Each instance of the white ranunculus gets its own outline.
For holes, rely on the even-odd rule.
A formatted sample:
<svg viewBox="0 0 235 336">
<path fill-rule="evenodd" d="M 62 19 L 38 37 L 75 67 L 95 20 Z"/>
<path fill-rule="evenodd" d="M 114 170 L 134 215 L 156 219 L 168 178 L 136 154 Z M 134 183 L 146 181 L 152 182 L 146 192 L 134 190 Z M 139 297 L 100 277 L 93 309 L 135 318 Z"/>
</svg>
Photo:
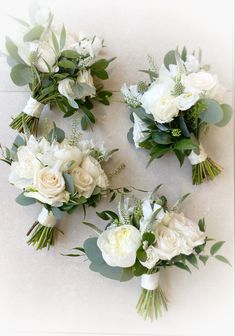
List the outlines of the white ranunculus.
<svg viewBox="0 0 235 336">
<path fill-rule="evenodd" d="M 195 56 L 191 54 L 187 54 L 185 64 L 184 62 L 187 72 L 189 73 L 198 72 L 200 68 L 200 64 L 199 61 L 196 56 Z"/>
<path fill-rule="evenodd" d="M 33 197 L 41 202 L 54 206 L 60 206 L 63 202 L 67 202 L 69 197 L 69 193 L 65 189 L 65 182 L 61 172 L 49 167 L 44 167 L 35 174 L 33 186 L 37 191 L 34 192 L 30 191 L 25 193 L 25 196 L 29 197 Z"/>
<path fill-rule="evenodd" d="M 143 266 L 149 269 L 152 269 L 156 264 L 159 260 L 160 259 L 159 257 L 158 250 L 157 248 L 153 246 L 149 246 L 146 251 L 147 255 L 147 260 L 144 262 L 140 261 Z"/>
<path fill-rule="evenodd" d="M 197 91 L 187 91 L 189 92 L 185 92 L 178 96 L 177 96 L 175 100 L 177 108 L 182 111 L 188 110 L 191 107 L 198 101 L 200 97 Z"/>
<path fill-rule="evenodd" d="M 141 106 L 141 101 L 142 95 L 138 90 L 138 86 L 136 85 L 132 85 L 128 87 L 125 83 L 121 88 L 121 92 L 123 96 L 124 100 L 125 103 L 131 107 L 136 108 L 140 106 Z"/>
<path fill-rule="evenodd" d="M 159 80 L 155 81 L 151 86 L 148 91 L 143 94 L 141 101 L 143 107 L 147 113 L 152 114 L 155 120 L 160 123 L 167 123 L 171 121 L 178 115 L 179 111 L 175 103 L 175 98 L 171 94 L 174 88 L 175 82 L 171 79 L 165 77 L 163 81 Z"/>
<path fill-rule="evenodd" d="M 133 131 L 133 138 L 135 145 L 136 148 L 140 148 L 139 144 L 145 140 L 147 136 L 146 132 L 145 134 L 144 132 L 148 130 L 147 124 L 138 117 L 136 113 L 133 113 L 134 122 Z"/>
<path fill-rule="evenodd" d="M 109 183 L 107 176 L 104 172 L 104 171 L 101 167 L 100 163 L 94 158 L 91 156 L 87 156 L 82 162 L 80 167 L 90 174 L 93 178 L 96 185 L 97 186 L 103 189 L 105 189 L 108 187 Z"/>
<path fill-rule="evenodd" d="M 181 234 L 185 240 L 186 242 L 185 246 L 181 246 L 184 247 L 184 248 L 181 253 L 190 254 L 192 253 L 193 249 L 194 248 L 204 243 L 205 239 L 205 233 L 201 232 L 198 226 L 199 225 L 195 223 L 191 220 L 185 217 L 183 213 L 171 213 L 171 217 L 169 222 L 169 226 L 170 228 L 175 230 Z"/>
<path fill-rule="evenodd" d="M 71 175 L 72 175 L 75 187 L 80 196 L 82 196 L 86 198 L 89 198 L 92 194 L 96 186 L 95 180 L 94 179 L 86 170 L 82 168 L 77 166 L 72 170 Z"/>
<path fill-rule="evenodd" d="M 130 267 L 134 265 L 136 258 L 136 250 L 140 247 L 141 243 L 141 235 L 139 231 L 135 227 L 131 225 L 120 225 L 122 226 L 112 227 L 106 230 L 100 235 L 98 239 L 97 244 L 101 251 L 104 259 L 107 264 L 111 266 L 126 267 Z"/>
<path fill-rule="evenodd" d="M 19 44 L 18 51 L 19 55 L 26 64 L 29 65 L 34 64 L 37 69 L 42 72 L 45 73 L 49 72 L 48 65 L 51 70 L 52 70 L 54 65 L 56 61 L 56 56 L 54 51 L 52 47 L 45 41 L 35 41 L 31 42 L 25 42 L 20 45 Z"/>
<path fill-rule="evenodd" d="M 87 96 L 94 97 L 96 93 L 96 88 L 94 85 L 93 78 L 91 75 L 90 70 L 81 70 L 79 73 L 78 77 L 77 77 L 75 89 L 76 98 L 79 99 L 83 99 L 87 97 Z"/>
<path fill-rule="evenodd" d="M 34 176 L 35 173 L 40 169 L 41 165 L 39 161 L 36 157 L 34 153 L 31 152 L 27 146 L 20 146 L 17 152 L 17 155 L 18 161 L 13 162 L 11 166 L 11 171 L 9 177 L 9 181 L 10 183 L 15 185 L 18 189 L 23 189 L 32 184 Z"/>
<path fill-rule="evenodd" d="M 165 213 L 161 206 L 155 203 L 154 204 L 152 207 L 152 202 L 148 199 L 147 199 L 142 203 L 142 207 L 143 215 L 140 221 L 140 230 L 142 234 L 144 232 L 148 229 L 152 229 L 152 224 L 154 218 L 154 222 L 160 222 L 164 216 L 166 214 Z M 159 211 L 156 215 L 156 213 L 159 209 Z M 154 213 L 155 215 L 153 219 L 153 217 Z"/>
<path fill-rule="evenodd" d="M 182 82 L 186 89 L 192 89 L 200 93 L 203 92 L 212 90 L 217 84 L 218 83 L 217 76 L 205 71 L 200 71 L 196 73 L 192 73 L 182 78 Z"/>
<path fill-rule="evenodd" d="M 158 250 L 159 258 L 163 260 L 170 260 L 181 253 L 182 243 L 181 235 L 177 231 L 165 226 L 166 225 L 160 225 L 157 230 L 156 235 L 156 245 Z"/>
</svg>

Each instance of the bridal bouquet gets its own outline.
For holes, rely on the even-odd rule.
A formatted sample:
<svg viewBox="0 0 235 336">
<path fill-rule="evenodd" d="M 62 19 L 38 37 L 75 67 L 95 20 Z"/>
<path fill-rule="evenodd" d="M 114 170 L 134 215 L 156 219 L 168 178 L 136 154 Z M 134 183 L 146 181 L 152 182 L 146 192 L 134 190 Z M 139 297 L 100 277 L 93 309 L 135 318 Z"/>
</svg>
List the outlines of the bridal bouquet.
<svg viewBox="0 0 235 336">
<path fill-rule="evenodd" d="M 106 70 L 109 64 L 114 59 L 108 60 L 100 58 L 100 54 L 104 46 L 103 41 L 98 36 L 88 37 L 82 34 L 78 37 L 74 34 L 67 31 L 64 26 L 54 23 L 53 16 L 49 10 L 41 8 L 33 15 L 31 25 L 25 22 L 17 19 L 24 27 L 24 35 L 15 43 L 8 36 L 6 39 L 6 49 L 8 53 L 8 62 L 11 67 L 11 78 L 14 83 L 19 86 L 28 84 L 31 92 L 31 96 L 23 110 L 11 123 L 11 127 L 19 131 L 23 131 L 23 120 L 32 133 L 36 133 L 41 112 L 46 104 L 55 104 L 58 109 L 64 113 L 64 117 L 70 116 L 78 110 L 83 112 L 81 123 L 82 128 L 85 129 L 95 123 L 95 117 L 92 111 L 95 100 L 107 105 L 109 104 L 109 97 L 113 94 L 109 91 L 103 90 L 103 86 L 100 80 L 104 80 L 108 79 L 108 74 Z"/>
<path fill-rule="evenodd" d="M 92 206 L 95 207 L 105 192 L 109 184 L 108 178 L 101 166 L 102 162 L 109 160 L 115 150 L 109 152 L 102 146 L 99 148 L 94 145 L 92 141 L 80 140 L 73 137 L 69 140 L 65 138 L 65 133 L 54 124 L 53 128 L 49 133 L 47 137 L 42 137 L 37 140 L 33 135 L 25 136 L 18 135 L 15 140 L 11 149 L 2 149 L 3 155 L 2 161 L 4 161 L 11 166 L 10 171 L 9 182 L 23 192 L 16 198 L 17 203 L 25 206 L 33 204 L 37 202 L 42 205 L 42 210 L 39 215 L 37 220 L 29 231 L 27 235 L 31 235 L 29 239 L 28 244 L 36 245 L 36 249 L 40 249 L 54 245 L 57 218 L 58 220 L 64 212 L 70 213 L 78 207 Z"/>
<path fill-rule="evenodd" d="M 142 70 L 150 75 L 150 82 L 140 82 L 127 88 L 126 83 L 121 89 L 125 102 L 131 110 L 131 119 L 135 126 L 130 129 L 128 136 L 129 141 L 135 144 L 136 148 L 143 148 L 149 151 L 150 155 L 150 159 L 149 164 L 153 160 L 161 157 L 167 153 L 174 152 L 181 165 L 183 164 L 185 157 L 187 157 L 192 166 L 192 178 L 193 184 L 200 184 L 205 180 L 213 180 L 221 171 L 221 167 L 210 158 L 205 151 L 201 142 L 202 135 L 210 124 L 220 127 L 225 126 L 231 118 L 232 112 L 231 107 L 223 102 L 223 95 L 225 90 L 220 84 L 216 75 L 209 72 L 209 65 L 201 65 L 201 53 L 188 53 L 185 47 L 181 53 L 177 50 L 168 52 L 164 58 L 164 64 L 158 69 L 150 58 L 150 70 Z"/>
<path fill-rule="evenodd" d="M 179 209 L 181 203 L 187 195 L 183 197 L 171 208 L 168 207 L 166 196 L 156 197 L 155 193 L 158 188 L 144 200 L 134 199 L 134 202 L 122 195 L 121 200 L 118 206 L 118 212 L 108 211 L 104 211 L 98 214 L 102 219 L 109 222 L 104 231 L 100 229 L 93 224 L 89 224 L 99 233 L 98 237 L 88 238 L 84 243 L 83 248 L 75 248 L 85 253 L 91 262 L 90 269 L 101 274 L 106 277 L 121 281 L 129 281 L 133 276 L 140 277 L 142 291 L 137 306 L 137 312 L 145 318 L 153 319 L 162 314 L 162 308 L 167 309 L 167 299 L 159 283 L 159 279 L 162 269 L 175 266 L 179 268 L 190 272 L 190 266 L 198 267 L 199 259 L 204 265 L 208 261 L 209 257 L 214 257 L 222 262 L 229 263 L 227 259 L 222 256 L 217 254 L 224 242 L 222 241 L 214 243 L 210 249 L 209 255 L 204 251 L 207 244 L 210 239 L 206 236 L 205 229 L 205 222 L 203 218 L 197 223 L 186 217 Z"/>
</svg>

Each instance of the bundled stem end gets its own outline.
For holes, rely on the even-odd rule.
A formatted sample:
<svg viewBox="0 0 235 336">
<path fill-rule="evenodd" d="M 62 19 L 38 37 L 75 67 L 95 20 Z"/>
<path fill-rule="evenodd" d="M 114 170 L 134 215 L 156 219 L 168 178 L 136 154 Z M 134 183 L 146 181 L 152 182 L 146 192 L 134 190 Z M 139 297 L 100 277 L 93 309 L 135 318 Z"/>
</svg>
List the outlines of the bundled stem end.
<svg viewBox="0 0 235 336">
<path fill-rule="evenodd" d="M 138 314 L 142 316 L 145 320 L 148 318 L 152 321 L 157 318 L 162 316 L 162 311 L 163 309 L 167 310 L 167 305 L 168 301 L 164 293 L 160 287 L 158 285 L 157 289 L 153 290 L 149 290 L 142 288 L 142 291 L 138 302 L 136 307 L 137 311 Z"/>
<path fill-rule="evenodd" d="M 29 233 L 31 236 L 29 240 L 27 241 L 28 245 L 32 245 L 35 246 L 36 250 L 39 250 L 47 247 L 48 249 L 49 250 L 52 245 L 53 247 L 55 240 L 55 227 L 48 227 L 44 226 L 38 222 L 33 226 L 32 235 L 30 230 Z"/>
<path fill-rule="evenodd" d="M 220 174 L 222 170 L 221 166 L 220 166 L 210 158 L 208 157 L 206 160 L 197 164 L 192 166 L 192 180 L 194 185 L 198 185 L 202 183 L 206 180 L 206 181 L 213 180 L 216 176 Z"/>
<path fill-rule="evenodd" d="M 34 116 L 31 116 L 25 113 L 26 112 L 21 112 L 18 116 L 14 118 L 10 124 L 10 126 L 11 128 L 16 130 L 19 132 L 24 132 L 24 124 L 28 128 L 31 134 L 35 134 L 36 135 L 38 127 L 39 120 L 40 119 Z"/>
</svg>

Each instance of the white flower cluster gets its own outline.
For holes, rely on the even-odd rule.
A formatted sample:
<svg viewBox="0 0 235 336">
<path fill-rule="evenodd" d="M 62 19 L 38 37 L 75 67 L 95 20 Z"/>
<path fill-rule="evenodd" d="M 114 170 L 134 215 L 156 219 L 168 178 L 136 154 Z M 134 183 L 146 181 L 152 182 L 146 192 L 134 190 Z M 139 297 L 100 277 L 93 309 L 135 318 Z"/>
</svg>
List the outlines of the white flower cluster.
<svg viewBox="0 0 235 336">
<path fill-rule="evenodd" d="M 154 81 L 151 84 L 143 94 L 138 91 L 138 86 L 131 86 L 129 90 L 125 83 L 121 90 L 124 97 L 124 101 L 131 107 L 133 108 L 141 106 L 147 114 L 151 114 L 156 122 L 163 124 L 171 122 L 178 115 L 180 111 L 185 111 L 192 107 L 200 98 L 204 97 L 214 99 L 221 103 L 226 89 L 219 84 L 217 76 L 212 74 L 201 66 L 198 58 L 193 54 L 187 54 L 185 62 L 180 58 L 177 65 L 173 64 L 169 64 L 169 71 L 163 64 L 160 68 L 158 78 Z M 134 141 L 137 148 L 141 141 L 143 141 L 143 131 L 147 130 L 147 125 L 142 122 L 140 126 L 140 119 L 135 117 L 134 126 Z"/>
<path fill-rule="evenodd" d="M 142 202 L 142 217 L 140 220 L 140 228 L 138 229 L 134 226 L 130 224 L 120 225 L 112 225 L 99 236 L 97 243 L 107 264 L 111 266 L 130 267 L 134 265 L 136 260 L 136 251 L 142 246 L 147 254 L 147 260 L 141 263 L 150 270 L 161 260 L 170 260 L 176 256 L 182 254 L 188 255 L 192 253 L 194 248 L 204 243 L 205 237 L 203 232 L 201 232 L 197 224 L 185 217 L 183 213 L 171 212 L 165 212 L 161 206 L 148 199 Z M 149 246 L 147 241 L 143 241 L 142 237 L 145 232 L 152 232 L 155 236 L 155 241 Z"/>
<path fill-rule="evenodd" d="M 90 153 L 87 142 L 82 142 L 77 146 L 71 146 L 66 139 L 61 143 L 54 141 L 51 143 L 44 138 L 37 140 L 31 135 L 26 144 L 19 147 L 16 154 L 16 160 L 12 162 L 9 182 L 18 188 L 23 190 L 26 197 L 30 197 L 36 199 L 41 202 L 55 207 L 59 207 L 64 203 L 69 202 L 70 194 L 67 189 L 64 174 L 69 174 L 73 182 L 76 193 L 78 197 L 83 197 L 88 198 L 92 195 L 96 187 L 106 189 L 108 185 L 108 179 L 100 164 Z"/>
</svg>

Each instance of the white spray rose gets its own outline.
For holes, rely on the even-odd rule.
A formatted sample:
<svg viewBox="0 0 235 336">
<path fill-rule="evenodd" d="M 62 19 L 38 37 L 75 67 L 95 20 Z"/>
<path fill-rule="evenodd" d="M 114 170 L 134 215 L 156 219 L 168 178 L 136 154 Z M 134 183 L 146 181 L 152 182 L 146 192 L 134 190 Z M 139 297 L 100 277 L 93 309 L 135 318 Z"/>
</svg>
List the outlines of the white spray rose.
<svg viewBox="0 0 235 336">
<path fill-rule="evenodd" d="M 86 198 L 89 198 L 92 194 L 96 186 L 96 184 L 93 177 L 84 169 L 80 167 L 77 167 L 72 170 L 71 175 L 72 175 L 75 187 L 80 196 L 82 196 Z"/>
<path fill-rule="evenodd" d="M 182 111 L 188 110 L 191 107 L 198 101 L 200 97 L 197 91 L 187 91 L 189 92 L 185 92 L 178 96 L 177 96 L 175 100 L 177 108 Z"/>
<path fill-rule="evenodd" d="M 146 133 L 143 133 L 148 130 L 147 125 L 147 124 L 138 117 L 136 113 L 133 113 L 134 122 L 133 131 L 133 138 L 135 145 L 136 148 L 140 148 L 139 143 L 143 142 L 146 139 L 147 135 Z"/>
<path fill-rule="evenodd" d="M 48 204 L 54 206 L 60 206 L 63 202 L 67 202 L 69 198 L 69 193 L 65 189 L 65 182 L 61 172 L 49 167 L 44 167 L 35 174 L 34 179 L 33 187 L 38 191 L 34 192 L 25 192 L 25 197 L 32 197 L 40 201 L 40 202 Z"/>
<path fill-rule="evenodd" d="M 212 90 L 216 85 L 218 83 L 217 76 L 205 71 L 200 71 L 196 73 L 192 73 L 182 78 L 182 82 L 186 89 L 187 90 L 188 89 L 192 89 L 200 93 L 201 92 Z"/>
<path fill-rule="evenodd" d="M 198 72 L 200 68 L 200 64 L 199 61 L 196 56 L 195 56 L 191 54 L 187 54 L 185 64 L 184 62 L 187 72 L 191 73 L 196 72 Z"/>
<path fill-rule="evenodd" d="M 187 254 L 191 254 L 193 252 L 193 248 L 200 245 L 204 243 L 205 237 L 205 233 L 201 232 L 198 226 L 199 225 L 195 223 L 191 220 L 185 217 L 183 213 L 172 213 L 169 225 L 170 228 L 175 230 L 181 234 L 185 240 L 186 242 L 184 248 L 181 253 Z"/>
<path fill-rule="evenodd" d="M 34 64 L 36 68 L 40 71 L 44 73 L 48 73 L 49 72 L 48 65 L 51 70 L 52 70 L 54 65 L 56 61 L 56 56 L 54 51 L 52 47 L 45 41 L 35 41 L 31 42 L 25 42 L 21 44 L 18 48 L 18 52 L 23 61 L 28 65 Z"/>
<path fill-rule="evenodd" d="M 135 227 L 131 225 L 122 225 L 117 227 L 112 227 L 108 229 L 101 234 L 98 239 L 97 244 L 101 251 L 104 259 L 107 264 L 111 266 L 130 267 L 134 265 L 136 258 L 136 252 L 141 244 L 141 235 L 139 231 Z"/>
<path fill-rule="evenodd" d="M 179 111 L 175 103 L 175 98 L 170 94 L 173 90 L 175 85 L 174 81 L 169 78 L 164 78 L 163 82 L 160 80 L 158 80 L 152 84 L 149 90 L 144 93 L 141 100 L 143 108 L 145 109 L 147 113 L 152 114 L 155 120 L 160 123 L 167 123 L 173 120 L 174 117 L 178 115 Z"/>
<path fill-rule="evenodd" d="M 101 187 L 99 188 L 105 189 L 108 187 L 109 183 L 108 179 L 104 171 L 101 167 L 100 163 L 94 158 L 92 156 L 88 156 L 82 161 L 81 168 L 83 169 L 90 174 L 93 178 L 96 186 Z"/>
<path fill-rule="evenodd" d="M 41 165 L 39 161 L 35 156 L 35 154 L 31 152 L 27 146 L 22 146 L 18 149 L 17 153 L 18 161 L 13 162 L 11 166 L 11 171 L 9 177 L 9 182 L 15 185 L 18 189 L 23 189 L 32 184 L 33 180 L 34 174 L 40 169 Z"/>
<path fill-rule="evenodd" d="M 159 260 L 160 259 L 159 257 L 158 250 L 157 248 L 153 246 L 149 246 L 146 251 L 147 256 L 147 260 L 144 262 L 140 261 L 143 266 L 149 269 L 152 269 L 156 264 Z"/>
</svg>

